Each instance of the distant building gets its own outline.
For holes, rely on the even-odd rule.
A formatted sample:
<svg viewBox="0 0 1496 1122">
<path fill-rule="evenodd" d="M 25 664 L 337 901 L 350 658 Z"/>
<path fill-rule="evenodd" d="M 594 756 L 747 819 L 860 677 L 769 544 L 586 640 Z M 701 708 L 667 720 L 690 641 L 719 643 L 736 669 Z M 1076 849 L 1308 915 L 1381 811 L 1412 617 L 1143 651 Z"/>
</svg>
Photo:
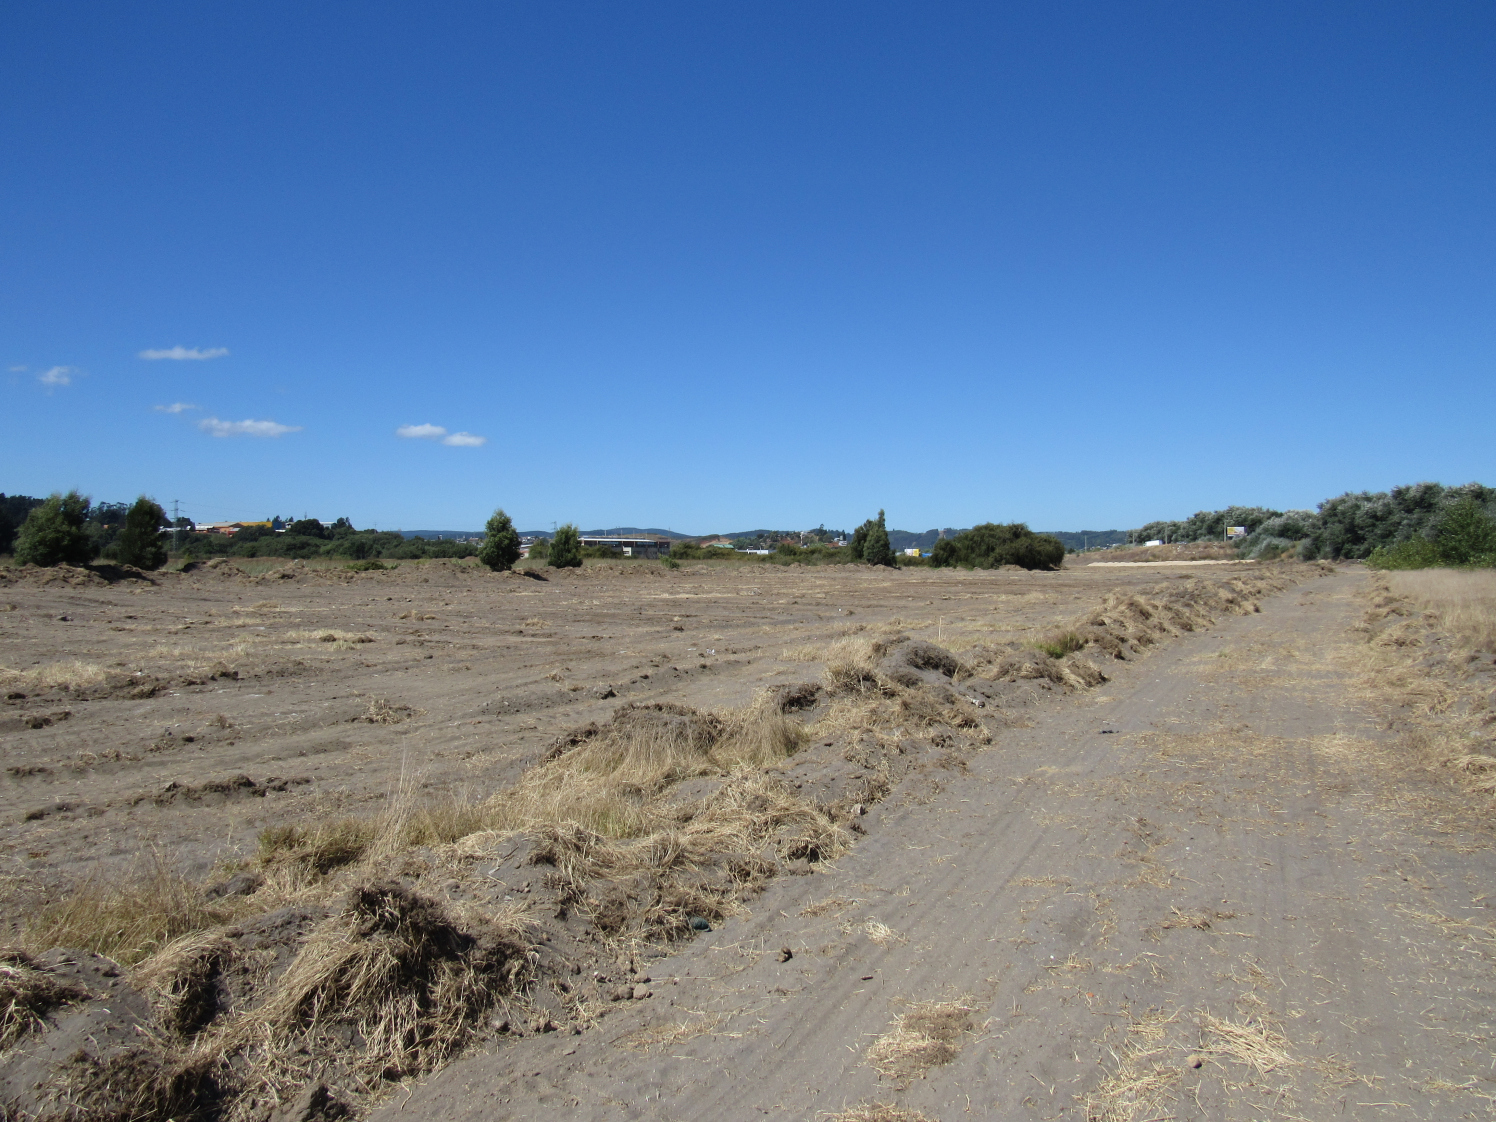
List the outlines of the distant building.
<svg viewBox="0 0 1496 1122">
<path fill-rule="evenodd" d="M 582 536 L 580 542 L 583 547 L 597 547 L 608 548 L 629 557 L 657 558 L 669 554 L 671 543 L 670 539 L 653 535 L 644 535 L 635 537 L 611 536 Z"/>
<path fill-rule="evenodd" d="M 1153 539 L 1155 540 L 1150 540 L 1144 543 L 1144 545 L 1149 547 L 1154 546 L 1159 546 L 1164 544 L 1161 539 Z"/>
<path fill-rule="evenodd" d="M 921 557 L 921 551 L 917 546 L 903 549 L 902 555 L 910 557 Z"/>
</svg>

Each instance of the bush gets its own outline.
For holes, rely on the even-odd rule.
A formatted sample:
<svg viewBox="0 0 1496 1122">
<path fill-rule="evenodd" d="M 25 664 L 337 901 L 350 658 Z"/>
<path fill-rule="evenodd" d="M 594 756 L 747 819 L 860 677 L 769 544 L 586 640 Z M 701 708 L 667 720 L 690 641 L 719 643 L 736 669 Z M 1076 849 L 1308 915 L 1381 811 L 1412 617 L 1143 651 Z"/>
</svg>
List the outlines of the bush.
<svg viewBox="0 0 1496 1122">
<path fill-rule="evenodd" d="M 144 570 L 157 570 L 165 563 L 168 556 L 163 527 L 168 524 L 164 510 L 157 503 L 142 495 L 128 510 L 123 527 L 115 543 L 115 553 L 120 563 Z"/>
<path fill-rule="evenodd" d="M 550 551 L 550 544 L 549 539 L 541 538 L 537 538 L 532 544 L 529 553 L 531 559 L 544 561 L 548 559 Z"/>
<path fill-rule="evenodd" d="M 1024 523 L 1002 524 L 985 523 L 977 526 L 953 538 L 939 540 L 932 549 L 931 565 L 937 567 L 958 565 L 975 568 L 995 568 L 1011 564 L 1027 569 L 1058 569 L 1063 562 L 1065 547 L 1058 539 L 1048 535 L 1035 534 Z"/>
<path fill-rule="evenodd" d="M 1421 569 L 1440 565 L 1440 550 L 1435 543 L 1422 538 L 1416 538 L 1385 547 L 1377 547 L 1366 560 L 1367 566 L 1374 569 L 1393 570 Z"/>
<path fill-rule="evenodd" d="M 355 572 L 382 571 L 397 569 L 399 564 L 387 565 L 376 559 L 367 559 L 353 562 L 344 566 L 344 568 Z"/>
<path fill-rule="evenodd" d="M 549 548 L 548 564 L 555 568 L 582 567 L 582 558 L 579 529 L 573 524 L 568 523 L 561 526 L 556 532 Z"/>
<path fill-rule="evenodd" d="M 509 516 L 501 509 L 497 509 L 487 522 L 485 529 L 485 539 L 478 549 L 477 556 L 480 562 L 495 571 L 510 570 L 521 554 L 519 537 Z"/>
<path fill-rule="evenodd" d="M 1451 506 L 1440 521 L 1436 541 L 1441 562 L 1448 565 L 1492 564 L 1492 558 L 1496 553 L 1496 523 L 1473 498 L 1467 496 Z"/>
<path fill-rule="evenodd" d="M 85 565 L 95 557 L 95 545 L 84 527 L 91 501 L 71 490 L 66 495 L 54 494 L 30 512 L 16 539 L 15 559 L 18 564 L 33 564 L 48 567 L 63 563 Z"/>
</svg>

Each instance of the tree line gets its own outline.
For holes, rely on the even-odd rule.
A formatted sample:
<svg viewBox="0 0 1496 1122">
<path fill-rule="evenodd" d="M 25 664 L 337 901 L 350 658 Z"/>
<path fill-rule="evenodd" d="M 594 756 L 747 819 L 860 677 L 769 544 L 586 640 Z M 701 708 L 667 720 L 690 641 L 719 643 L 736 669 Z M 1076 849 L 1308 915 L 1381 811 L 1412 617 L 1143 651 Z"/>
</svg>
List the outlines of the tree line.
<svg viewBox="0 0 1496 1122">
<path fill-rule="evenodd" d="M 1300 559 L 1361 560 L 1379 563 L 1395 556 L 1406 560 L 1440 557 L 1455 559 L 1431 563 L 1492 565 L 1496 560 L 1496 490 L 1475 482 L 1456 487 L 1425 482 L 1374 492 L 1347 493 L 1321 502 L 1315 510 L 1276 511 L 1268 508 L 1235 506 L 1216 511 L 1201 511 L 1184 520 L 1152 522 L 1128 534 L 1129 543 L 1139 544 L 1153 539 L 1169 542 L 1223 541 L 1228 526 L 1244 526 L 1248 534 L 1237 543 L 1241 557 L 1295 556 Z"/>
<path fill-rule="evenodd" d="M 174 525 L 157 502 L 143 495 L 132 504 L 99 503 L 72 491 L 42 499 L 0 494 L 0 553 L 13 551 L 16 563 L 48 566 L 63 563 L 82 565 L 101 559 L 148 570 L 160 568 L 172 554 L 186 561 L 214 556 L 307 558 L 324 557 L 356 562 L 432 558 L 474 558 L 496 571 L 512 567 L 523 554 L 519 536 L 509 516 L 500 508 L 488 520 L 482 542 L 428 541 L 386 531 L 358 530 L 346 516 L 327 526 L 314 519 L 295 520 L 278 533 L 270 526 L 245 525 L 234 535 L 201 533 L 185 518 Z M 939 567 L 994 568 L 1009 564 L 1031 569 L 1058 569 L 1066 549 L 1053 536 L 1034 534 L 1026 525 L 985 523 L 937 541 L 929 564 Z M 859 563 L 886 567 L 927 563 L 922 559 L 899 557 L 891 544 L 884 510 L 857 527 L 845 548 L 828 545 L 833 533 L 822 529 L 803 544 L 780 542 L 769 559 L 779 563 Z M 556 568 L 579 567 L 587 557 L 612 558 L 618 555 L 607 547 L 583 547 L 578 526 L 568 523 L 532 546 L 530 557 Z M 740 556 L 734 551 L 676 542 L 665 562 L 673 566 L 686 559 Z"/>
</svg>

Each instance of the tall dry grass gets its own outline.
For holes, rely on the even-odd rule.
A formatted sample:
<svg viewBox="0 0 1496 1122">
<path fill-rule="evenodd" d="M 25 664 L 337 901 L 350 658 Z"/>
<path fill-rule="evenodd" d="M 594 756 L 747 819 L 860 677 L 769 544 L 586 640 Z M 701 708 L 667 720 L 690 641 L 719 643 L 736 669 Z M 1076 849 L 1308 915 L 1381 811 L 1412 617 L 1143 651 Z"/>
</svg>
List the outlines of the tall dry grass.
<svg viewBox="0 0 1496 1122">
<path fill-rule="evenodd" d="M 1464 649 L 1496 653 L 1496 570 L 1423 569 L 1387 573 L 1389 589 L 1397 596 L 1405 597 L 1422 610 L 1436 613 L 1441 629 Z"/>
<path fill-rule="evenodd" d="M 23 932 L 24 944 L 38 950 L 62 946 L 93 951 L 127 965 L 140 961 L 177 937 L 229 921 L 234 906 L 207 901 L 198 887 L 170 869 L 161 854 L 153 854 L 131 873 L 108 876 L 100 874 L 81 884 L 61 899 L 42 908 Z"/>
</svg>

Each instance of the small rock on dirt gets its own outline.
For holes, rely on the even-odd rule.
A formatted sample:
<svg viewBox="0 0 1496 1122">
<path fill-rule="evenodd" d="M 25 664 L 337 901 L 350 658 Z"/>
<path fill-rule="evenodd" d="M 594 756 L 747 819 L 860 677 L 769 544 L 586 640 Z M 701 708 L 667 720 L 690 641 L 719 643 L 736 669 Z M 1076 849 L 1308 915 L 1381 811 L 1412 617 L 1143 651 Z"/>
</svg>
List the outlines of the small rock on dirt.
<svg viewBox="0 0 1496 1122">
<path fill-rule="evenodd" d="M 632 987 L 631 996 L 632 1000 L 641 1000 L 646 999 L 652 996 L 652 991 L 648 986 L 641 984 L 637 984 Z"/>
<path fill-rule="evenodd" d="M 779 962 L 787 962 L 793 958 L 793 952 L 790 947 L 786 946 L 780 949 L 778 956 Z"/>
</svg>

